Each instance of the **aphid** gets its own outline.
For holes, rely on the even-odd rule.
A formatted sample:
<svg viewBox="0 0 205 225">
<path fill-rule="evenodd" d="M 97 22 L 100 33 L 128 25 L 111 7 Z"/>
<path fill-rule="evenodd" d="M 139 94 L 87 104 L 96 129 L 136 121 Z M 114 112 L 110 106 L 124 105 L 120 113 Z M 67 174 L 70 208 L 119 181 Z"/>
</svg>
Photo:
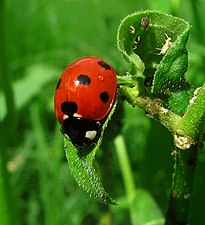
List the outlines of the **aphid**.
<svg viewBox="0 0 205 225">
<path fill-rule="evenodd" d="M 165 44 L 164 44 L 160 50 L 160 48 L 156 48 L 161 51 L 157 54 L 159 55 L 165 55 L 167 51 L 171 46 L 172 45 L 171 38 L 167 36 L 169 35 L 165 34 L 167 39 L 166 40 Z"/>
<path fill-rule="evenodd" d="M 135 33 L 135 30 L 134 26 L 130 25 L 130 33 L 133 34 Z"/>
<path fill-rule="evenodd" d="M 135 47 L 132 49 L 134 50 L 138 48 L 140 44 L 141 40 L 141 37 L 138 35 L 136 38 L 135 43 L 134 41 Z"/>
<path fill-rule="evenodd" d="M 198 87 L 194 92 L 194 96 L 191 98 L 189 102 L 190 106 L 192 106 L 196 100 L 199 92 L 201 89 L 201 87 Z"/>
<path fill-rule="evenodd" d="M 151 21 L 151 19 L 147 17 L 145 17 L 141 19 L 141 29 L 146 31 L 149 27 L 149 25 Z"/>
</svg>

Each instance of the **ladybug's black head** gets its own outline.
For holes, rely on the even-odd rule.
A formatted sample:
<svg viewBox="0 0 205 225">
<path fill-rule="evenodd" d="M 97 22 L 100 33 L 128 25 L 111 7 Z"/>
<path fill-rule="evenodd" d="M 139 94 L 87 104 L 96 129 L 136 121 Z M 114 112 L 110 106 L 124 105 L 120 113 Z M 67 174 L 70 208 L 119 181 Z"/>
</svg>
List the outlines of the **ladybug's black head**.
<svg viewBox="0 0 205 225">
<path fill-rule="evenodd" d="M 63 124 L 62 122 L 61 130 L 64 135 L 65 136 L 69 138 L 75 146 L 79 146 L 86 147 L 91 146 L 91 145 L 96 143 L 100 136 L 101 130 L 101 123 L 98 121 L 97 121 L 86 119 L 79 117 L 73 117 L 73 116 L 64 120 Z"/>
</svg>

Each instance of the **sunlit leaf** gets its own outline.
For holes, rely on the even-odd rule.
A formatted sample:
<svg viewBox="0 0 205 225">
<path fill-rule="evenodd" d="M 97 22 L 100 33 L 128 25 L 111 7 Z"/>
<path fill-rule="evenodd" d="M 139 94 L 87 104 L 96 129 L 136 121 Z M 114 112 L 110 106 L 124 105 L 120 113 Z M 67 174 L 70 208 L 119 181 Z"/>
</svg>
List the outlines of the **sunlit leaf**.
<svg viewBox="0 0 205 225">
<path fill-rule="evenodd" d="M 164 224 L 164 217 L 159 207 L 153 198 L 148 192 L 143 189 L 137 188 L 139 189 L 136 189 L 135 195 L 132 206 L 133 207 L 133 211 L 136 212 L 133 219 L 136 225 L 147 224 L 155 224 L 159 225 L 160 224 Z"/>
<path fill-rule="evenodd" d="M 116 105 L 117 101 L 116 102 L 108 117 L 103 126 L 101 136 L 98 141 L 96 145 L 90 149 L 79 149 L 71 143 L 71 141 L 67 139 L 65 139 L 65 146 L 66 156 L 68 161 L 69 167 L 75 179 L 81 188 L 85 190 L 90 196 L 96 199 L 100 202 L 106 204 L 117 204 L 105 190 L 101 181 L 101 179 L 97 164 L 95 161 L 95 157 L 96 153 L 100 148 L 100 147 L 102 140 L 104 131 L 107 126 L 110 119 L 115 110 Z"/>
<path fill-rule="evenodd" d="M 130 69 L 129 73 L 134 78 L 139 76 L 144 77 L 146 87 L 150 87 L 149 91 L 150 95 L 167 101 L 169 97 L 177 92 L 187 100 L 173 105 L 173 101 L 168 102 L 168 108 L 173 109 L 174 112 L 179 113 L 183 112 L 187 108 L 190 97 L 190 86 L 184 75 L 188 66 L 188 54 L 186 49 L 186 45 L 189 35 L 190 26 L 185 20 L 157 11 L 151 11 L 147 10 L 134 13 L 126 17 L 121 23 L 118 31 L 117 44 L 119 50 L 130 65 Z M 177 98 L 172 97 L 172 100 Z"/>
<path fill-rule="evenodd" d="M 56 80 L 56 78 L 60 72 L 55 69 L 42 64 L 38 64 L 34 65 L 31 65 L 26 69 L 25 76 L 21 79 L 15 82 L 14 82 L 13 86 L 14 92 L 14 97 L 15 103 L 17 110 L 19 110 L 27 104 L 34 97 L 40 92 L 44 85 L 50 82 L 55 78 Z M 4 118 L 6 114 L 6 107 L 3 94 L 1 92 L 0 95 L 0 119 Z"/>
<path fill-rule="evenodd" d="M 136 188 L 134 194 L 132 197 L 132 201 L 130 202 L 129 202 L 127 197 L 126 196 L 122 196 L 118 199 L 119 203 L 119 207 L 112 207 L 113 212 L 117 214 L 121 214 L 123 209 L 124 210 L 130 208 L 130 214 L 131 224 L 138 225 L 163 225 L 164 223 L 164 216 L 154 199 L 149 192 L 144 189 L 140 188 Z"/>
</svg>

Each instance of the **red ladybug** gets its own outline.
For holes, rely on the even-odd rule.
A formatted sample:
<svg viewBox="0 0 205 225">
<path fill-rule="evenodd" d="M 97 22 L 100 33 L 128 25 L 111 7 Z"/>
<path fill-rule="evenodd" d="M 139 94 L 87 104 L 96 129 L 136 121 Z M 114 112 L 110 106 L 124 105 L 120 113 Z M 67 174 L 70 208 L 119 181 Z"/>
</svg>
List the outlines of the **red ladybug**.
<svg viewBox="0 0 205 225">
<path fill-rule="evenodd" d="M 114 103 L 116 95 L 117 80 L 115 72 L 113 68 L 108 63 L 101 59 L 96 57 L 86 57 L 77 60 L 68 66 L 62 74 L 58 82 L 54 98 L 54 107 L 56 116 L 61 125 L 61 130 L 65 136 L 69 138 L 75 146 L 88 146 L 96 142 L 100 136 L 101 129 L 102 125 L 109 113 Z"/>
</svg>

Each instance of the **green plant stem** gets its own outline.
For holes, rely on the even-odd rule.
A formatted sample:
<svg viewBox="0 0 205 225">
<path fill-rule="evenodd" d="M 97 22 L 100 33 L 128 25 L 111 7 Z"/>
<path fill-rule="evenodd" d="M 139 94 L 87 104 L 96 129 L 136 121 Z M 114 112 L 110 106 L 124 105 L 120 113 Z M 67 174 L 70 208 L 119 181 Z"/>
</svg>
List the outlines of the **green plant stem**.
<svg viewBox="0 0 205 225">
<path fill-rule="evenodd" d="M 129 88 L 124 86 L 120 88 L 120 93 L 123 99 L 126 98 L 127 101 L 133 106 L 137 106 L 143 109 L 150 117 L 160 121 L 166 128 L 172 132 L 176 130 L 176 126 L 181 117 L 170 111 L 160 105 L 160 101 L 156 100 L 153 100 L 148 97 L 140 96 L 138 96 L 139 93 L 137 89 L 136 91 L 134 86 L 134 88 Z"/>
<path fill-rule="evenodd" d="M 203 106 L 205 105 L 205 82 L 200 90 L 194 98 L 185 115 L 182 117 L 179 116 L 165 108 L 160 105 L 160 100 L 157 99 L 153 100 L 148 97 L 140 96 L 139 95 L 138 89 L 122 86 L 119 91 L 123 100 L 124 98 L 133 106 L 137 106 L 141 108 L 152 118 L 156 119 L 174 134 L 191 139 L 190 144 L 193 144 L 200 140 L 201 135 L 205 132 L 205 123 L 204 125 L 205 117 L 205 111 Z"/>
<path fill-rule="evenodd" d="M 195 142 L 200 139 L 200 135 L 202 135 L 205 131 L 205 122 L 204 124 L 205 118 L 205 83 L 204 83 L 197 95 L 194 97 L 196 98 L 185 114 L 179 121 L 177 125 L 177 131 L 176 129 L 177 134 L 184 136 L 189 137 Z"/>
<path fill-rule="evenodd" d="M 128 76 L 117 76 L 117 84 L 120 85 L 126 85 L 128 87 L 133 87 L 135 84 L 134 79 L 133 81 L 132 77 L 127 75 Z"/>
<path fill-rule="evenodd" d="M 126 193 L 128 201 L 129 201 L 129 209 L 131 221 L 133 225 L 135 220 L 134 218 L 135 212 L 132 207 L 135 195 L 135 188 L 134 177 L 131 169 L 130 162 L 127 152 L 126 146 L 122 135 L 118 135 L 115 139 L 114 142 L 117 155 L 121 171 L 125 188 Z"/>
<path fill-rule="evenodd" d="M 5 119 L 6 120 L 2 122 L 5 127 L 10 128 L 4 130 L 4 141 L 5 143 L 9 141 L 10 140 L 8 140 L 14 130 L 16 121 L 15 115 L 16 116 L 15 110 L 15 106 L 13 94 L 13 89 L 10 76 L 8 70 L 7 54 L 6 47 L 6 42 L 5 15 L 5 4 L 3 0 L 1 1 L 0 2 L 0 50 L 0 68 L 1 68 L 0 72 L 1 84 L 5 95 L 5 99 L 7 110 L 7 114 Z"/>
<path fill-rule="evenodd" d="M 9 187 L 6 166 L 5 152 L 1 150 L 0 153 L 0 206 L 1 224 L 4 225 L 12 225 L 12 217 L 10 201 L 9 192 L 8 186 Z M 1 148 L 2 148 L 2 144 L 0 147 Z"/>
<path fill-rule="evenodd" d="M 168 210 L 166 218 L 166 225 L 175 225 L 179 224 L 183 225 L 188 224 L 190 205 L 192 195 L 192 191 L 194 180 L 196 167 L 197 155 L 199 149 L 199 145 L 192 145 L 189 149 L 183 150 L 182 150 L 178 148 L 177 147 L 175 151 L 173 151 L 173 155 L 175 159 L 175 162 L 172 183 L 172 188 L 171 193 Z"/>
<path fill-rule="evenodd" d="M 15 118 L 15 111 L 13 95 L 13 91 L 12 87 L 8 73 L 8 66 L 6 53 L 5 28 L 5 1 L 3 0 L 0 3 L 0 73 L 1 85 L 3 89 L 5 96 L 6 103 L 7 109 L 7 115 L 5 120 L 0 122 L 0 134 L 1 132 L 0 139 L 0 215 L 1 225 L 8 225 L 12 224 L 12 225 L 16 224 L 16 219 L 15 221 L 14 214 L 12 204 L 12 196 L 11 189 L 9 181 L 9 174 L 7 170 L 7 156 L 6 151 L 9 144 L 10 137 L 11 137 L 14 130 Z"/>
<path fill-rule="evenodd" d="M 140 107 L 153 118 L 157 120 L 173 133 L 175 140 L 176 150 L 172 152 L 175 159 L 174 172 L 173 170 L 172 190 L 166 220 L 167 225 L 183 224 L 187 224 L 189 216 L 190 204 L 192 193 L 193 184 L 194 182 L 196 165 L 197 155 L 200 145 L 201 138 L 204 133 L 205 125 L 204 126 L 205 114 L 205 83 L 197 94 L 196 92 L 194 98 L 191 103 L 187 111 L 183 117 L 181 117 L 164 108 L 160 104 L 160 100 L 153 100 L 147 97 L 142 96 L 138 96 L 138 92 L 133 88 L 126 87 L 122 86 L 120 89 L 120 93 L 123 99 L 126 99 L 131 105 Z"/>
</svg>

